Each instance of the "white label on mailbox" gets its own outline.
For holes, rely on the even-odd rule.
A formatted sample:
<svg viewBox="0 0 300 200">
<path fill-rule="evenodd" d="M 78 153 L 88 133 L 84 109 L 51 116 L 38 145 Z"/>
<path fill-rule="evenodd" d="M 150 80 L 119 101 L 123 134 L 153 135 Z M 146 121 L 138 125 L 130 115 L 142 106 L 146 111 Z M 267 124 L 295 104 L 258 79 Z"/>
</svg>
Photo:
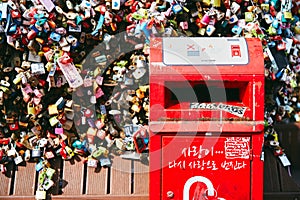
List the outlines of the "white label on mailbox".
<svg viewBox="0 0 300 200">
<path fill-rule="evenodd" d="M 245 38 L 191 38 L 180 37 L 178 38 L 163 38 L 163 63 L 166 65 L 243 65 L 248 64 L 249 60 L 248 50 L 247 43 Z"/>
<path fill-rule="evenodd" d="M 247 107 L 236 106 L 232 105 L 228 105 L 220 103 L 219 104 L 213 103 L 204 103 L 192 102 L 190 105 L 190 109 L 199 109 L 216 110 L 221 110 L 227 112 L 228 112 L 239 117 L 243 117 L 245 112 L 247 108 Z"/>
</svg>

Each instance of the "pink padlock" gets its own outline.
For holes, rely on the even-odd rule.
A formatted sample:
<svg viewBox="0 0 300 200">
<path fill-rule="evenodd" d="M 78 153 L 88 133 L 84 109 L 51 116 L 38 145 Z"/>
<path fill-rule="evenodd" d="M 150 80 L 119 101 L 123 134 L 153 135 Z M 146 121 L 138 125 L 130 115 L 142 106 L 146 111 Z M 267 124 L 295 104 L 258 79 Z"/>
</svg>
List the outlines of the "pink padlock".
<svg viewBox="0 0 300 200">
<path fill-rule="evenodd" d="M 201 23 L 205 25 L 208 25 L 210 21 L 210 18 L 208 14 L 206 13 L 201 20 Z"/>
</svg>

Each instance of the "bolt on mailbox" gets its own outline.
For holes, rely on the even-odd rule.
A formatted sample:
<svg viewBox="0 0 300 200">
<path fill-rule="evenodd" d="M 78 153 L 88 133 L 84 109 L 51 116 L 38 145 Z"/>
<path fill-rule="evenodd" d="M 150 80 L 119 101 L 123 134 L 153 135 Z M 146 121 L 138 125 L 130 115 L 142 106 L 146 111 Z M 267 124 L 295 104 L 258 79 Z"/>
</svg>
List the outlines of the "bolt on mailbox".
<svg viewBox="0 0 300 200">
<path fill-rule="evenodd" d="M 199 199 L 258 200 L 263 199 L 263 156 L 262 152 L 264 124 L 264 67 L 263 52 L 261 41 L 255 38 L 198 38 L 171 37 L 167 38 L 152 38 L 150 45 L 150 118 L 149 122 L 151 135 L 150 146 L 150 199 L 156 200 L 160 199 L 193 200 Z"/>
</svg>

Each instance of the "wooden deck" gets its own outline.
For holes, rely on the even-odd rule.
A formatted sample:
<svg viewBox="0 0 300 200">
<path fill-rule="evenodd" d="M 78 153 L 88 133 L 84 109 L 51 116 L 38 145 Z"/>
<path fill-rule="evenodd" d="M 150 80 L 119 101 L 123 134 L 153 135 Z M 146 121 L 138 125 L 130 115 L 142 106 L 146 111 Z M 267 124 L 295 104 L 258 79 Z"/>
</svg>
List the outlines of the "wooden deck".
<svg viewBox="0 0 300 200">
<path fill-rule="evenodd" d="M 88 168 L 82 161 L 80 157 L 77 157 L 69 161 L 64 161 L 59 158 L 51 161 L 52 167 L 56 169 L 57 171 L 53 179 L 57 183 L 48 190 L 48 199 L 103 199 L 112 200 L 116 199 L 133 200 L 144 200 L 148 199 L 149 184 L 148 171 L 148 166 L 138 161 L 126 160 L 117 156 L 113 158 L 112 168 Z M 38 179 L 38 174 L 35 170 L 35 163 L 26 163 L 26 166 L 16 166 L 10 165 L 6 175 L 0 175 L 1 188 L 0 189 L 0 200 L 11 199 L 35 199 L 35 193 L 37 186 Z"/>
</svg>

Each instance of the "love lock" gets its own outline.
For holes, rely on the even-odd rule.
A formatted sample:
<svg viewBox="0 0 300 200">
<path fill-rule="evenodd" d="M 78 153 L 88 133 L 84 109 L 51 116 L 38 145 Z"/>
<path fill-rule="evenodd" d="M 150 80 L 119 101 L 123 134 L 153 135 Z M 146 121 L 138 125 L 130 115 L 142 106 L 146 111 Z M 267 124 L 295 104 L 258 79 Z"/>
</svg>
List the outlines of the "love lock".
<svg viewBox="0 0 300 200">
<path fill-rule="evenodd" d="M 186 182 L 184 186 L 183 195 L 183 200 L 187 200 L 191 199 L 189 197 L 190 189 L 193 184 L 197 182 L 201 182 L 205 184 L 207 188 L 207 189 L 204 193 L 204 198 L 210 200 L 225 200 L 224 198 L 218 197 L 217 198 L 217 193 L 212 183 L 208 178 L 201 176 L 195 176 L 190 178 L 186 181 Z"/>
</svg>

